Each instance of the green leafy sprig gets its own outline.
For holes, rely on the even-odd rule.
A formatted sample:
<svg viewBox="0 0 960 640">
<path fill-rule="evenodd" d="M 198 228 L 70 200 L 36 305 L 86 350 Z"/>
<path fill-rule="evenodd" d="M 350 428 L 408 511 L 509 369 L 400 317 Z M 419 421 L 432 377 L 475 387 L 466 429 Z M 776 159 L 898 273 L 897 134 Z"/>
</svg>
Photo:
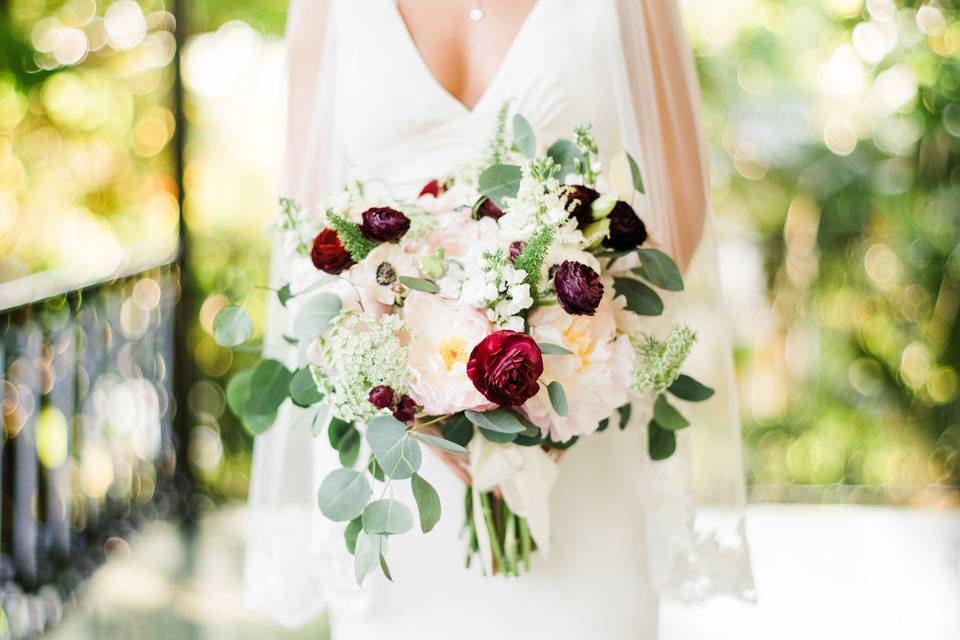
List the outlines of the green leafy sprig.
<svg viewBox="0 0 960 640">
<path fill-rule="evenodd" d="M 527 274 L 525 282 L 530 285 L 532 297 L 536 300 L 539 296 L 538 287 L 543 265 L 555 236 L 555 229 L 549 225 L 544 225 L 534 233 L 532 237 L 525 243 L 520 253 L 515 260 L 514 264 L 515 268 L 524 270 Z"/>
<path fill-rule="evenodd" d="M 348 221 L 333 210 L 328 210 L 327 217 L 329 225 L 336 233 L 344 247 L 350 255 L 354 262 L 359 263 L 377 246 L 376 242 L 370 240 L 363 235 L 358 225 Z"/>
</svg>

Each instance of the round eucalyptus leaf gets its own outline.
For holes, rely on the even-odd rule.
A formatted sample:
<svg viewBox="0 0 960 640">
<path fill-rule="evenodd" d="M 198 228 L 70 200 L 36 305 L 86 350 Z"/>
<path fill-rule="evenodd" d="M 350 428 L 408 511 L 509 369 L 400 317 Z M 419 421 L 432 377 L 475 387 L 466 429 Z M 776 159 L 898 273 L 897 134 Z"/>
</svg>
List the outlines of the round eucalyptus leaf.
<svg viewBox="0 0 960 640">
<path fill-rule="evenodd" d="M 219 345 L 226 347 L 236 347 L 247 341 L 253 334 L 253 324 L 248 314 L 243 308 L 235 306 L 226 306 L 218 312 L 214 319 L 213 326 L 213 332 L 215 340 Z"/>
<path fill-rule="evenodd" d="M 368 423 L 366 438 L 379 465 L 386 475 L 395 480 L 409 479 L 413 473 L 419 470 L 422 460 L 422 454 L 418 443 L 408 436 L 405 425 L 391 416 L 377 416 Z"/>
<path fill-rule="evenodd" d="M 484 438 L 493 443 L 504 444 L 514 442 L 520 434 L 514 433 L 504 433 L 487 429 L 482 427 L 478 427 L 480 433 Z"/>
<path fill-rule="evenodd" d="M 324 516 L 334 521 L 349 521 L 361 515 L 370 498 L 372 491 L 368 480 L 362 472 L 350 469 L 342 468 L 334 471 L 325 477 L 318 492 L 318 505 Z"/>
<path fill-rule="evenodd" d="M 423 433 L 411 433 L 412 437 L 424 443 L 446 452 L 454 454 L 463 455 L 468 453 L 467 449 L 455 442 L 429 434 Z"/>
<path fill-rule="evenodd" d="M 355 574 L 358 585 L 362 585 L 365 578 L 368 575 L 378 566 L 379 560 L 384 544 L 385 537 L 380 535 L 373 535 L 369 534 L 364 531 L 360 531 L 357 536 L 354 555 L 354 562 Z"/>
<path fill-rule="evenodd" d="M 362 517 L 357 517 L 350 521 L 344 532 L 344 538 L 347 549 L 351 555 L 355 554 L 358 535 L 363 530 L 362 521 Z"/>
<path fill-rule="evenodd" d="M 250 396 L 244 408 L 244 415 L 252 415 L 261 416 L 275 413 L 282 403 L 289 395 L 290 381 L 293 374 L 277 360 L 267 359 L 260 362 L 254 370 L 250 383 Z"/>
<path fill-rule="evenodd" d="M 302 407 L 308 407 L 322 401 L 324 396 L 318 388 L 312 372 L 309 367 L 304 367 L 296 371 L 291 378 L 289 388 L 289 394 L 292 401 L 295 405 Z"/>
<path fill-rule="evenodd" d="M 557 163 L 561 168 L 559 177 L 562 181 L 568 174 L 579 174 L 583 156 L 581 150 L 572 142 L 566 139 L 562 139 L 557 141 L 547 149 L 547 155 Z"/>
<path fill-rule="evenodd" d="M 464 447 L 468 445 L 473 436 L 474 429 L 473 425 L 464 414 L 460 413 L 452 417 L 445 422 L 442 429 L 442 434 L 445 439 L 456 443 Z"/>
<path fill-rule="evenodd" d="M 338 295 L 331 293 L 321 293 L 305 301 L 295 320 L 293 334 L 301 344 L 309 343 L 329 330 L 331 321 L 341 312 L 342 304 Z"/>
<path fill-rule="evenodd" d="M 363 529 L 369 534 L 378 534 L 399 535 L 407 532 L 413 527 L 413 519 L 410 510 L 401 502 L 389 499 L 373 501 L 362 512 Z"/>
<path fill-rule="evenodd" d="M 251 380 L 254 372 L 254 368 L 250 368 L 238 372 L 233 375 L 228 383 L 226 390 L 227 404 L 236 416 L 242 417 L 244 408 L 250 396 L 251 388 Z"/>
<path fill-rule="evenodd" d="M 520 114 L 515 114 L 512 121 L 513 129 L 513 143 L 519 152 L 528 158 L 534 158 L 536 154 L 536 142 L 534 130 L 528 121 Z"/>
<path fill-rule="evenodd" d="M 492 200 L 497 207 L 505 209 L 504 198 L 516 198 L 522 177 L 522 171 L 520 167 L 515 165 L 505 165 L 501 164 L 489 167 L 481 173 L 478 179 L 478 189 L 480 193 Z"/>
</svg>

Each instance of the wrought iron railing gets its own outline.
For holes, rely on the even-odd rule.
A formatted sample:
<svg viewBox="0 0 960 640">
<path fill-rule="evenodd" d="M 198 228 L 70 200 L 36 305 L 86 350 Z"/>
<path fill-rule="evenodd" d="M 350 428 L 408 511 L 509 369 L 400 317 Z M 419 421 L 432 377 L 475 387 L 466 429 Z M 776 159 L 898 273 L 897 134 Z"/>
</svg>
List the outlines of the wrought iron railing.
<svg viewBox="0 0 960 640">
<path fill-rule="evenodd" d="M 0 285 L 0 396 L 2 509 L 0 513 L 0 613 L 0 637 L 34 637 L 57 622 L 76 587 L 105 558 L 106 550 L 131 534 L 143 519 L 187 513 L 190 495 L 178 470 L 173 381 L 175 312 L 180 293 L 178 267 L 170 264 L 5 309 Z"/>
</svg>

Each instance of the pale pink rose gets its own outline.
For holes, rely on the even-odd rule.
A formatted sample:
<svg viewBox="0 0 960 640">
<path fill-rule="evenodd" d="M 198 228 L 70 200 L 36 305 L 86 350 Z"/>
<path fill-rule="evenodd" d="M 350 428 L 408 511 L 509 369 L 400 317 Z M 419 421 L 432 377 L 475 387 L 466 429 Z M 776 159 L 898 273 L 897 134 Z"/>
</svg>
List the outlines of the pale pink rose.
<svg viewBox="0 0 960 640">
<path fill-rule="evenodd" d="M 433 254 L 438 247 L 443 247 L 446 257 L 455 259 L 467 257 L 475 249 L 480 237 L 480 225 L 470 217 L 469 211 L 444 214 L 437 216 L 438 228 L 428 234 L 422 239 L 418 250 L 426 254 Z"/>
<path fill-rule="evenodd" d="M 521 407 L 529 419 L 536 424 L 555 441 L 562 442 L 578 435 L 586 435 L 595 431 L 600 421 L 611 416 L 617 408 L 627 403 L 635 356 L 632 346 L 625 335 L 618 335 L 611 298 L 606 296 L 593 316 L 576 316 L 568 314 L 558 306 L 539 308 L 529 316 L 530 333 L 539 344 L 544 342 L 559 345 L 571 351 L 573 355 L 544 355 L 544 372 L 540 379 L 546 385 L 555 381 L 560 382 L 565 390 L 569 409 L 568 417 L 560 417 L 553 409 L 546 388 L 542 386 L 540 392 Z"/>
<path fill-rule="evenodd" d="M 466 373 L 466 363 L 473 348 L 493 331 L 491 325 L 482 312 L 441 298 L 435 295 L 413 292 L 406 299 L 403 309 L 403 321 L 411 336 L 409 351 L 409 361 L 412 372 L 410 394 L 428 415 L 444 415 L 466 410 L 483 410 L 494 407 L 476 389 Z"/>
</svg>

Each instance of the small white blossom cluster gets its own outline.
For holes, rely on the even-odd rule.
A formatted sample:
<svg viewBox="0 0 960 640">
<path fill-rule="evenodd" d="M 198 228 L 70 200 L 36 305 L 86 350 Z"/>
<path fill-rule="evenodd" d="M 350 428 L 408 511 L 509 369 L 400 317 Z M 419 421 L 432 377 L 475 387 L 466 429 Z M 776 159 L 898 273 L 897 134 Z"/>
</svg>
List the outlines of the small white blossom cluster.
<svg viewBox="0 0 960 640">
<path fill-rule="evenodd" d="M 376 316 L 346 312 L 335 319 L 330 333 L 321 339 L 320 353 L 323 365 L 313 368 L 314 377 L 335 415 L 346 421 L 364 421 L 383 411 L 376 409 L 369 401 L 370 388 L 382 385 L 390 386 L 398 395 L 407 394 L 409 381 L 408 348 L 402 344 L 400 334 L 405 330 L 402 320 L 396 315 Z"/>
<path fill-rule="evenodd" d="M 660 394 L 671 386 L 680 374 L 680 370 L 697 338 L 696 333 L 686 324 L 674 322 L 667 337 L 662 342 L 651 336 L 647 336 L 637 344 L 638 366 L 634 373 L 633 387 L 638 391 L 653 391 Z"/>
<path fill-rule="evenodd" d="M 583 240 L 582 234 L 577 228 L 576 221 L 569 219 L 566 196 L 567 190 L 554 175 L 536 175 L 530 163 L 522 166 L 523 173 L 516 199 L 508 199 L 505 214 L 499 221 L 502 232 L 508 240 L 526 240 L 539 228 L 546 225 L 557 229 L 556 240 L 563 244 L 577 244 Z"/>
<path fill-rule="evenodd" d="M 534 303 L 529 286 L 525 281 L 527 273 L 511 265 L 502 249 L 483 253 L 481 269 L 467 276 L 462 282 L 459 301 L 476 308 L 486 308 L 487 318 L 497 326 L 517 329 L 517 324 L 522 329 L 523 319 L 516 316 L 522 311 L 531 307 Z"/>
</svg>

